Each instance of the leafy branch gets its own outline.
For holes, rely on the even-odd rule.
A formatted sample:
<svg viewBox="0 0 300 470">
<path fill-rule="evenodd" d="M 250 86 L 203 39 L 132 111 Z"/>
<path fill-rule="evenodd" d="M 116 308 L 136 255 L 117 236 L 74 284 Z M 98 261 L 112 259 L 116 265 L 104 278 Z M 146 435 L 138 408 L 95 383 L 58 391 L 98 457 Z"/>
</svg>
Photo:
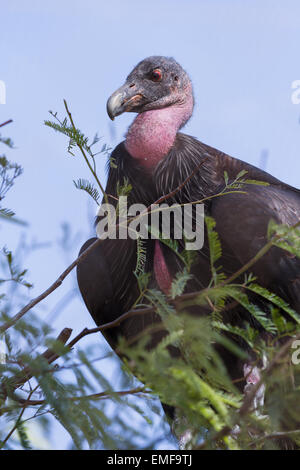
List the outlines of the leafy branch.
<svg viewBox="0 0 300 470">
<path fill-rule="evenodd" d="M 300 252 L 298 223 L 291 227 L 269 225 L 269 241 L 255 256 L 228 278 L 223 274 L 220 264 L 222 248 L 213 219 L 206 218 L 206 226 L 210 252 L 211 281 L 207 287 L 186 293 L 185 288 L 192 279 L 192 259 L 174 243 L 168 245 L 179 257 L 185 267 L 173 280 L 169 296 L 148 286 L 150 278 L 145 271 L 145 250 L 142 239 L 137 239 L 137 260 L 135 272 L 140 293 L 132 308 L 112 321 L 90 329 L 85 328 L 71 340 L 72 329 L 64 328 L 57 338 L 51 338 L 51 329 L 32 314 L 32 309 L 58 288 L 75 267 L 103 241 L 98 239 L 63 271 L 47 289 L 11 317 L 4 313 L 0 330 L 8 350 L 6 363 L 0 365 L 1 379 L 0 412 L 12 425 L 0 444 L 5 448 L 16 430 L 22 446 L 27 449 L 30 445 L 25 425 L 28 420 L 52 414 L 69 433 L 75 446 L 80 449 L 85 441 L 91 447 L 115 448 L 109 433 L 111 423 L 103 403 L 109 398 L 138 412 L 139 416 L 144 417 L 144 413 L 135 402 L 130 402 L 130 396 L 151 398 L 154 393 L 165 403 L 176 408 L 179 423 L 187 422 L 192 435 L 190 444 L 191 448 L 256 448 L 285 435 L 297 440 L 298 430 L 281 432 L 279 420 L 274 427 L 270 419 L 259 419 L 254 404 L 257 393 L 265 383 L 270 389 L 270 400 L 282 399 L 281 383 L 287 384 L 290 371 L 289 352 L 294 340 L 300 339 L 299 315 L 284 300 L 258 285 L 249 270 L 275 245 L 299 257 Z M 144 385 L 138 386 L 126 383 L 121 390 L 110 385 L 102 373 L 94 366 L 90 353 L 76 347 L 85 337 L 115 328 L 124 322 L 153 313 L 158 320 L 127 341 L 120 339 L 116 350 L 124 359 L 126 369 L 134 372 Z M 65 101 L 66 119 L 59 120 L 56 113 L 51 113 L 56 122 L 46 121 L 46 125 L 69 137 L 68 152 L 72 155 L 78 149 L 95 181 L 96 187 L 87 180 L 81 179 L 74 183 L 77 188 L 86 191 L 98 205 L 101 193 L 105 202 L 113 196 L 106 194 L 97 175 L 96 158 L 93 147 L 100 140 L 97 135 L 91 143 L 76 126 Z M 266 355 L 268 362 L 259 380 L 245 396 L 236 386 L 245 378 L 230 379 L 216 344 L 245 362 L 247 356 L 239 344 L 246 343 L 259 362 Z M 245 192 L 245 185 L 263 183 L 245 178 L 244 170 L 231 181 L 226 173 L 224 187 L 219 193 L 192 203 L 198 204 L 212 198 L 225 196 L 234 192 Z M 2 283 L 12 281 L 30 287 L 25 279 L 26 271 L 18 268 L 10 251 L 5 249 L 4 254 L 9 276 L 2 278 Z M 179 186 L 147 207 L 143 213 L 128 220 L 125 224 L 158 210 L 155 206 L 176 195 L 202 166 L 202 161 Z M 225 320 L 226 314 L 238 305 L 249 313 L 250 322 L 233 324 Z M 118 416 L 114 423 L 127 430 L 133 440 L 135 429 Z M 154 333 L 163 332 L 162 339 L 156 347 L 149 350 L 148 345 Z M 60 372 L 67 368 L 73 375 L 73 383 L 60 378 Z M 117 190 L 117 198 L 131 190 L 128 182 Z M 279 411 L 267 403 L 265 408 L 272 419 Z M 85 373 L 69 361 L 77 354 Z M 289 390 L 287 401 L 297 398 L 297 386 Z M 188 316 L 190 307 L 205 315 Z M 35 413 L 27 418 L 25 413 L 33 406 Z M 258 324 L 263 334 L 259 335 L 253 324 Z M 103 146 L 100 153 L 107 153 L 109 147 Z M 181 353 L 174 357 L 169 352 L 175 350 Z M 261 298 L 268 307 L 260 308 Z M 62 361 L 62 366 L 53 363 Z"/>
</svg>

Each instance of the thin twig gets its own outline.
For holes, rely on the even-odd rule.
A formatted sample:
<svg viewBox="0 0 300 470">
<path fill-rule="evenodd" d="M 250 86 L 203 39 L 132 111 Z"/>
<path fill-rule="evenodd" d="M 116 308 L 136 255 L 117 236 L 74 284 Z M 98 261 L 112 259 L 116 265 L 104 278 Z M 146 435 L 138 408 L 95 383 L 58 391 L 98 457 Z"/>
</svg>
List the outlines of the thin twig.
<svg viewBox="0 0 300 470">
<path fill-rule="evenodd" d="M 63 272 L 50 287 L 49 287 L 41 294 L 32 300 L 24 307 L 13 317 L 0 327 L 0 334 L 4 332 L 13 325 L 19 320 L 30 310 L 48 296 L 61 285 L 63 281 L 77 265 L 80 262 L 98 245 L 103 241 L 101 239 L 97 239 L 94 243 L 89 246 L 78 258 L 69 265 L 67 269 L 63 271 Z"/>
<path fill-rule="evenodd" d="M 150 394 L 152 392 L 144 387 L 138 387 L 133 389 L 121 391 L 107 391 L 88 395 L 84 396 L 75 397 L 70 397 L 67 399 L 73 401 L 88 400 L 93 400 L 110 399 L 115 396 L 138 395 Z M 41 406 L 48 402 L 45 400 L 39 400 L 21 399 L 14 396 L 14 399 L 22 408 L 30 406 Z M 16 407 L 16 404 L 1 409 L 1 414 L 10 411 Z M 38 386 L 33 390 L 35 391 Z"/>
<path fill-rule="evenodd" d="M 11 119 L 9 120 L 8 120 L 5 122 L 1 124 L 0 123 L 0 128 L 5 126 L 6 125 L 7 125 L 13 122 L 13 120 Z"/>
<path fill-rule="evenodd" d="M 145 387 L 139 387 L 130 390 L 120 391 L 108 391 L 92 394 L 84 396 L 75 397 L 68 397 L 68 400 L 74 401 L 87 400 L 96 400 L 100 399 L 113 398 L 115 395 L 120 396 L 131 395 L 142 394 L 146 394 L 151 393 L 150 391 L 145 389 Z M 30 406 L 34 406 L 41 405 L 45 404 L 46 400 L 27 400 L 19 399 L 18 401 L 21 405 Z"/>
<path fill-rule="evenodd" d="M 83 156 L 85 161 L 87 164 L 97 183 L 102 193 L 106 203 L 108 204 L 108 201 L 106 193 L 96 173 L 92 167 L 84 150 L 82 146 L 77 142 L 77 145 L 81 152 Z M 72 126 L 75 133 L 77 129 L 74 123 L 71 112 L 69 111 L 68 106 L 66 100 L 64 100 L 64 102 L 65 108 L 70 120 Z"/>
<path fill-rule="evenodd" d="M 4 398 L 10 394 L 15 390 L 23 385 L 27 382 L 33 377 L 33 373 L 29 367 L 27 367 L 20 371 L 21 377 L 16 378 L 15 382 L 12 384 L 10 384 L 10 389 L 9 393 L 5 389 L 5 387 L 2 387 L 2 398 Z M 46 359 L 49 364 L 55 361 L 59 356 L 58 354 L 54 352 L 51 348 L 49 348 L 40 355 L 40 357 Z M 72 329 L 68 328 L 64 328 L 55 340 L 58 341 L 65 345 L 72 333 Z M 2 409 L 1 412 L 2 415 Z"/>
<path fill-rule="evenodd" d="M 286 431 L 280 432 L 276 432 L 268 434 L 265 435 L 255 440 L 251 443 L 251 447 L 253 447 L 263 442 L 268 439 L 280 439 L 288 437 L 292 437 L 297 435 L 300 434 L 300 430 L 299 429 L 297 430 Z"/>
<path fill-rule="evenodd" d="M 10 438 L 17 428 L 21 420 L 27 406 L 25 403 L 22 407 L 22 409 L 19 416 L 11 430 L 2 442 L 0 442 L 0 448 L 3 448 L 6 443 Z M 29 400 L 33 394 L 39 386 L 38 384 L 29 394 Z"/>
<path fill-rule="evenodd" d="M 200 163 L 200 164 L 196 166 L 196 167 L 188 177 L 179 185 L 172 191 L 166 195 L 162 196 L 156 200 L 154 204 L 160 204 L 160 203 L 165 201 L 165 200 L 170 198 L 177 194 L 191 179 L 197 172 L 206 161 L 207 161 L 208 157 L 205 157 Z"/>
</svg>

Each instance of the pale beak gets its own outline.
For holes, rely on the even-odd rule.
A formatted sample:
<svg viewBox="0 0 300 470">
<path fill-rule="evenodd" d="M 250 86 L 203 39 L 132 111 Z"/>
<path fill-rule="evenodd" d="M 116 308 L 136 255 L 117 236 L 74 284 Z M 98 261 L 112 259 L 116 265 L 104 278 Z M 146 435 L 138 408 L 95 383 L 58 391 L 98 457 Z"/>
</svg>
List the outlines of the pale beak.
<svg viewBox="0 0 300 470">
<path fill-rule="evenodd" d="M 115 117 L 125 112 L 135 112 L 135 106 L 140 105 L 143 98 L 143 94 L 137 92 L 136 86 L 133 84 L 129 84 L 125 83 L 125 84 L 113 93 L 110 97 L 107 102 L 107 112 L 111 120 L 114 120 Z"/>
</svg>

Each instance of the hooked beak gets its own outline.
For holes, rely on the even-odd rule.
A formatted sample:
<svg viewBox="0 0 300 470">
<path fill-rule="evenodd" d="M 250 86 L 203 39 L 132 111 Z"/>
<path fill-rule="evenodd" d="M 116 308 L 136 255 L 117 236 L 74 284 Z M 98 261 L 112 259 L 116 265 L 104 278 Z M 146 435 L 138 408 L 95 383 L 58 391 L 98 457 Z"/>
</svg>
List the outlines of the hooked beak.
<svg viewBox="0 0 300 470">
<path fill-rule="evenodd" d="M 115 117 L 125 112 L 138 112 L 137 110 L 139 105 L 142 104 L 143 96 L 141 93 L 138 93 L 135 84 L 129 84 L 125 83 L 125 84 L 113 93 L 110 97 L 107 102 L 107 112 L 111 120 L 114 120 Z"/>
</svg>

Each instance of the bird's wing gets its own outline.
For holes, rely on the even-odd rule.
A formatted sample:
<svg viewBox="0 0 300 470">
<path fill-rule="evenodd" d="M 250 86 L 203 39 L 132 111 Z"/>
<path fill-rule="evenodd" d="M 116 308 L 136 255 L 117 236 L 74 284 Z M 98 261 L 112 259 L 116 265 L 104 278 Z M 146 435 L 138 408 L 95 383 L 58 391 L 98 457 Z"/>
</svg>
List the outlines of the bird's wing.
<svg viewBox="0 0 300 470">
<path fill-rule="evenodd" d="M 86 305 L 97 325 L 113 321 L 131 308 L 139 295 L 139 290 L 136 277 L 134 273 L 137 266 L 137 241 L 131 238 L 123 239 L 116 239 L 105 239 L 94 249 L 90 253 L 83 262 L 78 265 L 77 272 L 79 288 Z M 108 169 L 109 173 L 106 188 L 109 203 L 117 207 L 120 187 L 130 184 L 132 188 L 128 195 L 128 208 L 131 204 L 142 202 L 146 205 L 155 201 L 156 194 L 152 197 L 153 190 L 152 185 L 152 178 L 148 175 L 141 172 L 126 150 L 122 142 L 113 151 Z M 120 327 L 105 331 L 104 335 L 113 348 L 116 344 L 117 334 L 121 332 L 123 336 L 129 338 L 135 335 L 154 320 L 150 314 L 147 319 L 142 315 L 135 318 L 130 318 L 122 323 Z M 91 239 L 82 247 L 81 252 L 85 250 L 95 239 Z M 151 262 L 151 248 L 149 254 L 147 249 L 147 263 Z M 96 224 L 100 221 L 102 217 L 97 217 Z"/>
<path fill-rule="evenodd" d="M 101 325 L 111 322 L 119 317 L 123 313 L 130 308 L 137 296 L 136 281 L 133 272 L 135 268 L 135 250 L 130 257 L 130 252 L 136 249 L 136 245 L 134 240 L 112 240 L 108 239 L 102 241 L 94 248 L 89 253 L 77 266 L 77 280 L 80 291 L 87 308 L 97 325 Z M 115 347 L 117 340 L 117 332 L 115 327 L 104 332 L 104 335 L 112 347 Z M 85 243 L 80 250 L 80 254 L 84 252 L 93 243 L 98 239 L 93 237 Z"/>
<path fill-rule="evenodd" d="M 103 245 L 97 244 L 77 266 L 77 280 L 80 292 L 88 310 L 97 325 L 110 321 L 111 313 L 113 309 L 113 287 L 109 269 L 103 249 Z M 80 251 L 79 254 L 80 255 L 89 248 L 92 244 L 96 242 L 98 238 L 91 238 L 85 242 Z"/>
<path fill-rule="evenodd" d="M 255 256 L 260 249 L 267 243 L 268 224 L 272 218 L 277 223 L 291 226 L 300 221 L 300 196 L 298 191 L 283 185 L 271 185 L 266 187 L 247 185 L 246 194 L 236 193 L 226 195 L 213 200 L 211 206 L 211 214 L 216 222 L 216 229 L 223 245 L 223 251 L 231 254 L 242 266 Z M 273 290 L 293 304 L 294 308 L 300 311 L 300 259 L 288 252 L 273 246 L 250 270 L 259 277 L 259 282 Z M 230 270 L 230 255 L 225 262 L 228 273 Z"/>
</svg>

